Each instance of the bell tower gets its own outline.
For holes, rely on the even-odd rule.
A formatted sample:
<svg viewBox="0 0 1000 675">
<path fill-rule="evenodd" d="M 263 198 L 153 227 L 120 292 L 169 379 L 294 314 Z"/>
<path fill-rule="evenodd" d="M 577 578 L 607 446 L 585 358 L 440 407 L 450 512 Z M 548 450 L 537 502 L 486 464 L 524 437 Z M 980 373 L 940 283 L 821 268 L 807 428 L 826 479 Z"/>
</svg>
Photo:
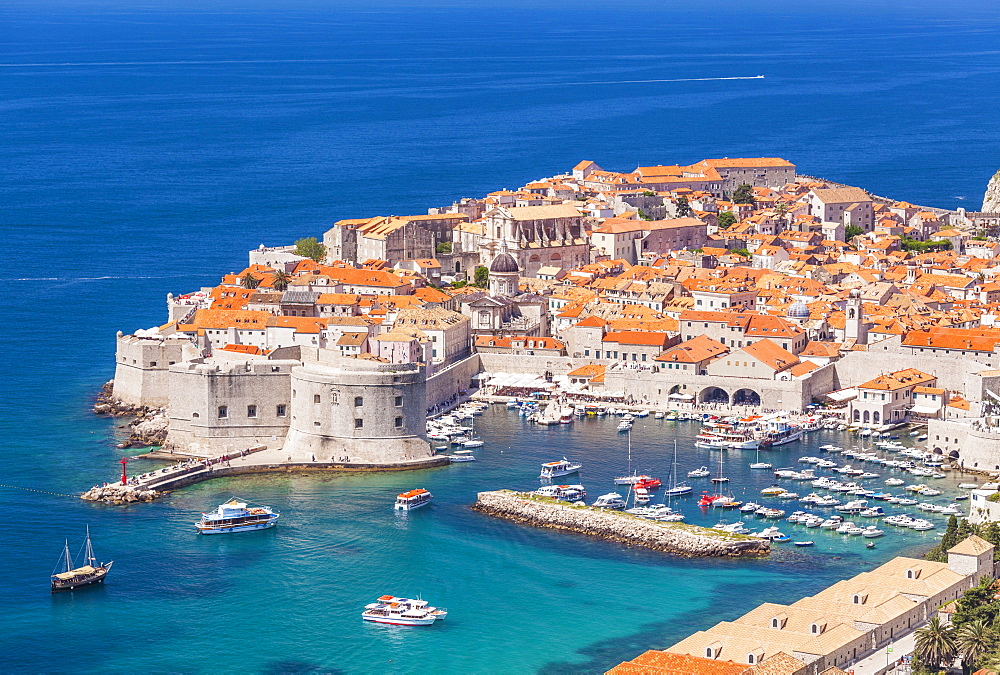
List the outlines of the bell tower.
<svg viewBox="0 0 1000 675">
<path fill-rule="evenodd" d="M 850 294 L 847 300 L 845 312 L 845 341 L 855 344 L 867 344 L 867 329 L 864 321 L 863 310 L 863 303 L 860 290 L 856 289 L 850 291 Z"/>
</svg>

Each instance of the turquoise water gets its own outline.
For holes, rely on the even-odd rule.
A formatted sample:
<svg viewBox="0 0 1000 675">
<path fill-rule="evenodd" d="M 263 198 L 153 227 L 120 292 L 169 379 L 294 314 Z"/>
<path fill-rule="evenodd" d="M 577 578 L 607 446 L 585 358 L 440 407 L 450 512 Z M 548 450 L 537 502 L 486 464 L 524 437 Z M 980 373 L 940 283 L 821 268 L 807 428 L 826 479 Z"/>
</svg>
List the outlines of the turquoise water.
<svg viewBox="0 0 1000 675">
<path fill-rule="evenodd" d="M 217 282 L 220 274 L 243 269 L 246 249 L 321 233 L 339 218 L 412 212 L 564 171 L 585 158 L 615 169 L 720 156 L 785 155 L 804 170 L 923 204 L 976 207 L 1000 156 L 1000 30 L 995 2 L 949 2 L 709 3 L 681 12 L 653 4 L 628 10 L 576 3 L 550 6 L 473 4 L 430 8 L 374 2 L 362 8 L 311 3 L 11 1 L 0 4 L 0 112 L 0 261 L 5 287 L 0 306 L 5 365 L 0 372 L 0 483 L 70 495 L 111 477 L 117 469 L 116 424 L 89 414 L 93 394 L 113 373 L 114 333 L 161 324 L 164 296 Z M 2 487 L 0 606 L 5 671 L 289 672 L 346 671 L 593 672 L 768 601 L 790 601 L 907 548 L 932 544 L 933 535 L 886 536 L 874 551 L 815 532 L 816 550 L 783 552 L 764 562 L 688 561 L 484 519 L 467 509 L 478 489 L 533 486 L 539 462 L 565 455 L 585 462 L 584 480 L 593 498 L 624 468 L 622 439 L 604 422 L 585 422 L 573 429 L 525 429 L 504 411 L 483 420 L 489 442 L 478 463 L 419 474 L 332 478 L 277 476 L 214 482 L 187 488 L 157 503 L 121 509 Z M 107 587 L 51 598 L 46 583 L 65 536 L 80 536 L 90 523 L 99 553 L 117 560 Z M 232 493 L 280 508 L 284 522 L 273 530 L 230 537 L 196 537 L 191 522 Z M 423 631 L 363 625 L 359 607 L 385 591 L 423 596 L 453 610 L 445 623 Z M 675 429 L 637 425 L 636 453 L 664 476 Z M 395 493 L 418 484 L 434 491 L 435 505 L 401 518 L 389 509 Z M 682 466 L 707 463 L 682 437 Z M 759 75 L 765 80 L 652 81 Z M 759 489 L 766 476 L 745 477 L 733 486 Z M 694 522 L 716 520 L 685 508 Z"/>
</svg>

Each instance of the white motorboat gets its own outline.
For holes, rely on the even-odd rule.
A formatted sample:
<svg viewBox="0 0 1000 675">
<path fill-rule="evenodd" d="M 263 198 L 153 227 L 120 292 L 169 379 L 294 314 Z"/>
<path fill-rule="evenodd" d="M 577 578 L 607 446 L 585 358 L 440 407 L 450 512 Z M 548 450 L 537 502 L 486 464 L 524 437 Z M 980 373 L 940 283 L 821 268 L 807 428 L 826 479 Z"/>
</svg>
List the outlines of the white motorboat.
<svg viewBox="0 0 1000 675">
<path fill-rule="evenodd" d="M 740 511 L 746 513 L 753 513 L 762 508 L 762 505 L 752 502 L 747 502 L 739 508 Z"/>
<path fill-rule="evenodd" d="M 578 472 L 582 468 L 582 464 L 574 464 L 570 462 L 565 457 L 560 461 L 550 462 L 542 464 L 542 466 L 539 478 L 545 479 L 568 475 Z"/>
<path fill-rule="evenodd" d="M 705 466 L 703 466 L 698 469 L 694 470 L 688 472 L 688 477 L 695 478 L 708 477 L 711 473 L 709 469 Z"/>
<path fill-rule="evenodd" d="M 926 531 L 934 529 L 935 525 L 929 521 L 922 519 L 915 519 L 909 526 L 909 528 L 918 531 Z"/>
<path fill-rule="evenodd" d="M 897 486 L 904 485 L 905 481 L 901 479 L 893 477 L 886 480 L 884 484 L 888 486 Z"/>
<path fill-rule="evenodd" d="M 456 450 L 454 453 L 448 456 L 449 461 L 453 463 L 469 462 L 476 461 L 476 457 L 471 452 L 471 450 Z"/>
<path fill-rule="evenodd" d="M 729 524 L 718 523 L 712 528 L 714 529 L 733 534 L 747 534 L 751 531 L 743 525 L 745 524 L 741 521 Z"/>
<path fill-rule="evenodd" d="M 626 505 L 624 498 L 619 493 L 611 493 L 599 496 L 593 504 L 594 507 L 612 509 L 624 509 Z"/>
<path fill-rule="evenodd" d="M 780 532 L 777 527 L 772 526 L 765 529 L 758 533 L 751 536 L 769 540 L 773 542 L 782 542 L 789 541 L 790 537 Z"/>
</svg>

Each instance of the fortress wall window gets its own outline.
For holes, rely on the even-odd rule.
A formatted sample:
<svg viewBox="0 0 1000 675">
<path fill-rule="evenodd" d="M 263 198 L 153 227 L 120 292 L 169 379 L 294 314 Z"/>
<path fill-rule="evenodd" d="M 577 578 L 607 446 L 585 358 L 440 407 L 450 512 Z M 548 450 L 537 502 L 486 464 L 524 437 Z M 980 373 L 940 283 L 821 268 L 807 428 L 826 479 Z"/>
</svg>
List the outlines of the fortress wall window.
<svg viewBox="0 0 1000 675">
<path fill-rule="evenodd" d="M 364 424 L 363 423 L 363 419 L 357 418 L 354 420 L 355 424 L 355 429 L 359 429 L 363 428 Z"/>
<path fill-rule="evenodd" d="M 257 405 L 247 405 L 247 418 L 253 418 L 257 417 Z"/>
<path fill-rule="evenodd" d="M 318 404 L 321 403 L 321 397 L 319 394 L 315 394 L 314 397 L 314 404 Z"/>
<path fill-rule="evenodd" d="M 355 407 L 359 407 L 363 406 L 363 397 L 359 396 L 356 396 L 354 400 L 354 405 Z"/>
<path fill-rule="evenodd" d="M 395 420 L 395 428 L 402 428 L 403 426 L 403 418 L 401 417 L 396 417 Z"/>
<path fill-rule="evenodd" d="M 394 400 L 395 406 L 398 407 L 402 407 L 403 403 L 403 397 L 401 396 L 396 396 Z"/>
<path fill-rule="evenodd" d="M 280 404 L 276 406 L 276 417 L 287 417 L 287 409 L 285 404 Z"/>
<path fill-rule="evenodd" d="M 218 418 L 223 419 L 228 417 L 228 410 L 227 406 L 218 406 Z"/>
</svg>

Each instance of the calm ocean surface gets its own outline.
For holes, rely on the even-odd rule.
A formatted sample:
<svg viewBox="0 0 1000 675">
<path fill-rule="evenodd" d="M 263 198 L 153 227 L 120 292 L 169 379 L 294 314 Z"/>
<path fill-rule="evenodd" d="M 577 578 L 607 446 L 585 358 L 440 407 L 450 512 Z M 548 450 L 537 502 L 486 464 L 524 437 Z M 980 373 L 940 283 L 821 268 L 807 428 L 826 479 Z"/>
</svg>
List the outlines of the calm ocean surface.
<svg viewBox="0 0 1000 675">
<path fill-rule="evenodd" d="M 166 295 L 217 282 L 219 274 L 243 269 L 246 249 L 321 233 L 340 217 L 411 213 L 551 174 L 589 158 L 612 170 L 720 156 L 780 155 L 803 170 L 918 203 L 978 209 L 985 183 L 1000 165 L 1000 16 L 993 2 L 759 3 L 737 12 L 721 1 L 686 12 L 573 5 L 433 8 L 367 3 L 363 8 L 300 3 L 119 3 L 0 2 L 0 259 L 7 289 L 0 298 L 4 366 L 0 382 L 0 484 L 73 494 L 115 475 L 120 429 L 88 413 L 94 391 L 113 374 L 114 333 L 160 324 Z M 2 671 L 299 672 L 594 672 L 769 601 L 791 601 L 898 553 L 933 544 L 934 535 L 890 533 L 870 552 L 859 542 L 816 532 L 813 551 L 785 550 L 762 562 L 687 561 L 485 519 L 467 509 L 478 489 L 535 486 L 539 462 L 565 455 L 585 462 L 583 481 L 595 498 L 624 467 L 624 444 L 609 421 L 590 420 L 559 429 L 531 429 L 503 409 L 483 417 L 481 462 L 418 474 L 351 477 L 265 477 L 213 482 L 184 489 L 153 505 L 113 509 L 39 492 L 0 488 Z M 117 560 L 108 586 L 50 598 L 46 582 L 65 536 L 78 538 L 90 523 L 99 555 Z M 278 529 L 230 537 L 196 537 L 191 523 L 232 493 L 275 506 L 284 514 Z M 444 624 L 417 631 L 362 624 L 360 607 L 383 592 L 422 595 L 452 611 Z M 676 436 L 683 470 L 709 461 L 690 441 L 695 426 L 647 420 L 636 426 L 636 459 L 663 478 Z M 402 517 L 390 511 L 395 493 L 418 485 L 434 491 L 434 506 Z M 757 493 L 769 476 L 749 474 L 744 456 L 730 470 L 735 492 Z M 775 465 L 792 463 L 812 446 L 840 439 L 826 432 L 776 454 Z M 692 522 L 713 524 L 719 514 L 701 515 L 692 504 L 684 509 Z M 764 80 L 653 81 L 762 75 Z"/>
</svg>

